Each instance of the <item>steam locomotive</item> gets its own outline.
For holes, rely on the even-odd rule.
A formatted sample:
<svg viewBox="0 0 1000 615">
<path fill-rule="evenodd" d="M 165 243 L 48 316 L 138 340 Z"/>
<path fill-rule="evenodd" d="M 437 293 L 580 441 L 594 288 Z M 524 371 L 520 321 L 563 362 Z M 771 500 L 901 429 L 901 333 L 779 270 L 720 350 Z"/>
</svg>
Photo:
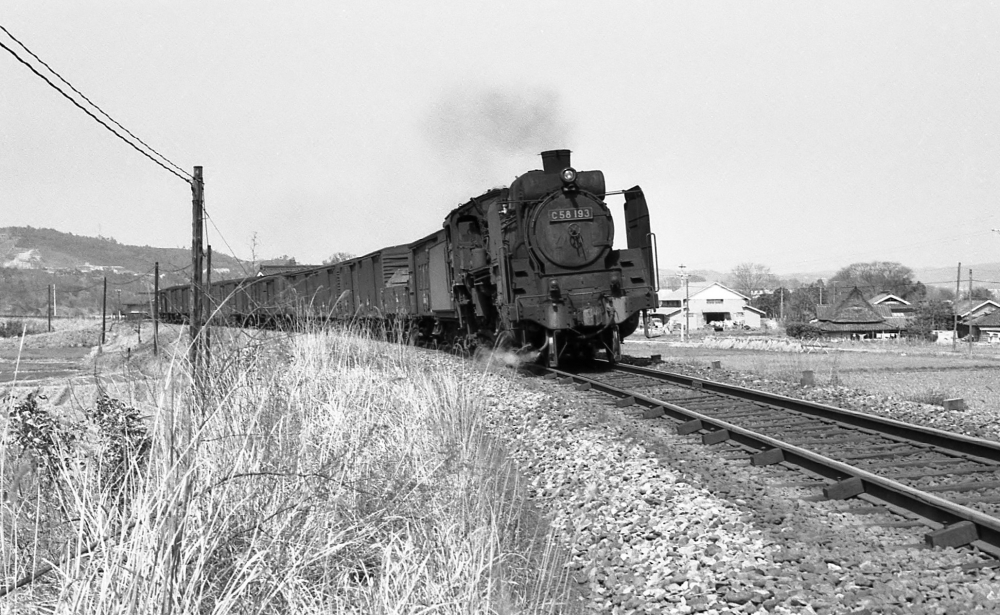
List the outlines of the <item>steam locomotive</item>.
<svg viewBox="0 0 1000 615">
<path fill-rule="evenodd" d="M 643 311 L 657 307 L 655 236 L 650 231 L 648 208 L 640 187 L 608 194 L 602 171 L 578 171 L 571 166 L 568 149 L 542 152 L 543 168 L 518 176 L 508 188 L 493 189 L 456 207 L 448 214 L 441 229 L 411 243 L 389 247 L 339 263 L 267 276 L 213 282 L 206 294 L 212 322 L 248 326 L 274 326 L 286 323 L 342 321 L 379 322 L 389 331 L 402 331 L 414 342 L 469 351 L 481 346 L 505 347 L 532 353 L 552 367 L 571 357 L 590 358 L 602 351 L 612 363 L 621 359 L 621 340 L 638 329 Z M 189 313 L 191 286 L 164 288 L 157 297 L 161 319 L 184 323 Z M 613 250 L 614 224 L 605 197 L 609 194 L 624 194 L 627 250 Z"/>
</svg>

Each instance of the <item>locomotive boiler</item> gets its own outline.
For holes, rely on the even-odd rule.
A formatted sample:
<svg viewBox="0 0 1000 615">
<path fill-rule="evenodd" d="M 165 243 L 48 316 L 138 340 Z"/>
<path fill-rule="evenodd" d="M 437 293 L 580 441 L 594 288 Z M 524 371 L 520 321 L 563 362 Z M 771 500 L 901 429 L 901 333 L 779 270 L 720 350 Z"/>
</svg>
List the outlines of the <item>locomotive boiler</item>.
<svg viewBox="0 0 1000 615">
<path fill-rule="evenodd" d="M 655 244 L 644 197 L 638 186 L 624 192 L 627 250 L 613 250 L 614 223 L 607 203 L 605 180 L 602 171 L 578 171 L 572 167 L 568 149 L 542 152 L 543 170 L 530 171 L 515 179 L 508 189 L 495 190 L 454 209 L 445 220 L 452 239 L 454 294 L 461 329 L 470 344 L 483 341 L 539 350 L 547 364 L 556 365 L 567 356 L 589 357 L 602 348 L 613 362 L 621 358 L 621 339 L 636 330 L 643 310 L 656 308 Z"/>
<path fill-rule="evenodd" d="M 602 171 L 577 171 L 572 165 L 568 149 L 542 152 L 543 168 L 519 175 L 508 188 L 493 189 L 451 210 L 440 229 L 408 244 L 389 247 L 340 263 L 281 274 L 214 283 L 209 293 L 210 310 L 218 321 L 264 325 L 302 321 L 352 321 L 380 325 L 388 331 L 405 331 L 411 341 L 467 351 L 486 346 L 523 350 L 553 367 L 572 357 L 592 357 L 601 350 L 611 362 L 621 359 L 621 340 L 638 329 L 643 311 L 656 308 L 656 246 L 643 193 L 639 187 L 608 193 Z M 161 291 L 160 311 L 167 319 L 184 320 L 188 302 L 188 285 Z M 610 194 L 624 194 L 626 249 L 614 250 L 614 222 L 605 198 Z"/>
</svg>

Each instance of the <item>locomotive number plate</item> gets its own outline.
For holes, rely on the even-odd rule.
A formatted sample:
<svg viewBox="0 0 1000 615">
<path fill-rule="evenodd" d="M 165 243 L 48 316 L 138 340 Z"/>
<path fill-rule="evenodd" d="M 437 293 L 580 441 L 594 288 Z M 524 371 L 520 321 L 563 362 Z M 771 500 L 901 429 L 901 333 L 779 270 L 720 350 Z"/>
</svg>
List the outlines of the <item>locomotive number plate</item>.
<svg viewBox="0 0 1000 615">
<path fill-rule="evenodd" d="M 593 211 L 589 206 L 584 208 L 568 209 L 559 209 L 550 211 L 550 222 L 558 222 L 584 220 L 588 220 L 593 219 Z"/>
</svg>

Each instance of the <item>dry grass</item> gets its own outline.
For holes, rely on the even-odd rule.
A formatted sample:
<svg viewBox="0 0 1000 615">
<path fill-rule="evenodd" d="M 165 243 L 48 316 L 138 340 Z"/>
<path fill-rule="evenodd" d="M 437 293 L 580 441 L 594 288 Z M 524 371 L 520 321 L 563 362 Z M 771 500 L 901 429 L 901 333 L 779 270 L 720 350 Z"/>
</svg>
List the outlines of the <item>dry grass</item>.
<svg viewBox="0 0 1000 615">
<path fill-rule="evenodd" d="M 11 495 L 4 503 L 0 553 L 0 570 L 9 584 L 51 563 L 53 571 L 0 599 L 2 612 L 36 613 L 548 613 L 565 611 L 565 578 L 547 531 L 527 503 L 516 473 L 485 427 L 484 393 L 496 376 L 403 346 L 384 344 L 361 334 L 252 335 L 219 333 L 205 400 L 195 397 L 180 360 L 164 365 L 152 402 L 138 406 L 147 413 L 151 447 L 145 455 L 138 445 L 111 447 L 101 429 L 113 429 L 69 412 L 40 427 L 52 459 L 22 437 L 24 422 L 6 421 L 2 472 Z M 114 396 L 134 400 L 149 397 L 127 389 L 151 385 L 130 378 Z M 11 481 L 16 473 L 25 474 L 15 490 Z M 37 412 L 50 417 L 42 400 Z M 113 461 L 125 457 L 127 468 Z"/>
</svg>

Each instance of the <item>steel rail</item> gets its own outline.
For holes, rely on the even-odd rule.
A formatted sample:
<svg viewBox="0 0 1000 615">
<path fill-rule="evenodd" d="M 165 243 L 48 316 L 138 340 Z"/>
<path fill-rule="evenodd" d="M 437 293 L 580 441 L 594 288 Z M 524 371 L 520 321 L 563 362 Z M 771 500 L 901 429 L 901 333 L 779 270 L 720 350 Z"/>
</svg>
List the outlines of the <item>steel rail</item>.
<svg viewBox="0 0 1000 615">
<path fill-rule="evenodd" d="M 928 533 L 926 539 L 929 544 L 948 546 L 973 545 L 1000 557 L 1000 519 L 802 448 L 708 415 L 703 414 L 666 401 L 633 392 L 582 375 L 541 367 L 528 370 L 534 374 L 558 379 L 562 384 L 576 384 L 584 388 L 600 391 L 647 408 L 662 410 L 663 414 L 688 423 L 701 422 L 691 431 L 708 430 L 702 440 L 712 444 L 732 440 L 749 449 L 761 452 L 781 451 L 779 461 L 785 461 L 839 483 L 823 491 L 826 496 L 842 499 L 863 493 L 942 525 L 943 529 Z M 829 416 L 837 408 L 684 376 L 680 377 L 694 386 L 721 392 L 737 389 L 754 394 L 763 404 L 778 400 L 791 405 L 805 404 L 823 412 L 822 416 Z M 646 374 L 648 370 L 640 371 L 631 366 L 614 366 L 622 371 Z M 895 430 L 907 424 L 887 419 L 882 419 Z M 963 437 L 980 445 L 993 443 L 973 438 Z M 916 432 L 935 431 L 910 425 Z M 882 421 L 869 421 L 872 429 Z M 1000 454 L 1000 446 L 992 445 L 995 450 Z"/>
<path fill-rule="evenodd" d="M 613 366 L 616 370 L 666 381 L 782 408 L 863 428 L 956 452 L 964 456 L 973 456 L 1000 463 L 1000 443 L 980 438 L 907 423 L 900 421 L 818 403 L 789 397 L 679 374 L 621 364 Z M 595 359 L 595 363 L 611 364 Z"/>
</svg>

